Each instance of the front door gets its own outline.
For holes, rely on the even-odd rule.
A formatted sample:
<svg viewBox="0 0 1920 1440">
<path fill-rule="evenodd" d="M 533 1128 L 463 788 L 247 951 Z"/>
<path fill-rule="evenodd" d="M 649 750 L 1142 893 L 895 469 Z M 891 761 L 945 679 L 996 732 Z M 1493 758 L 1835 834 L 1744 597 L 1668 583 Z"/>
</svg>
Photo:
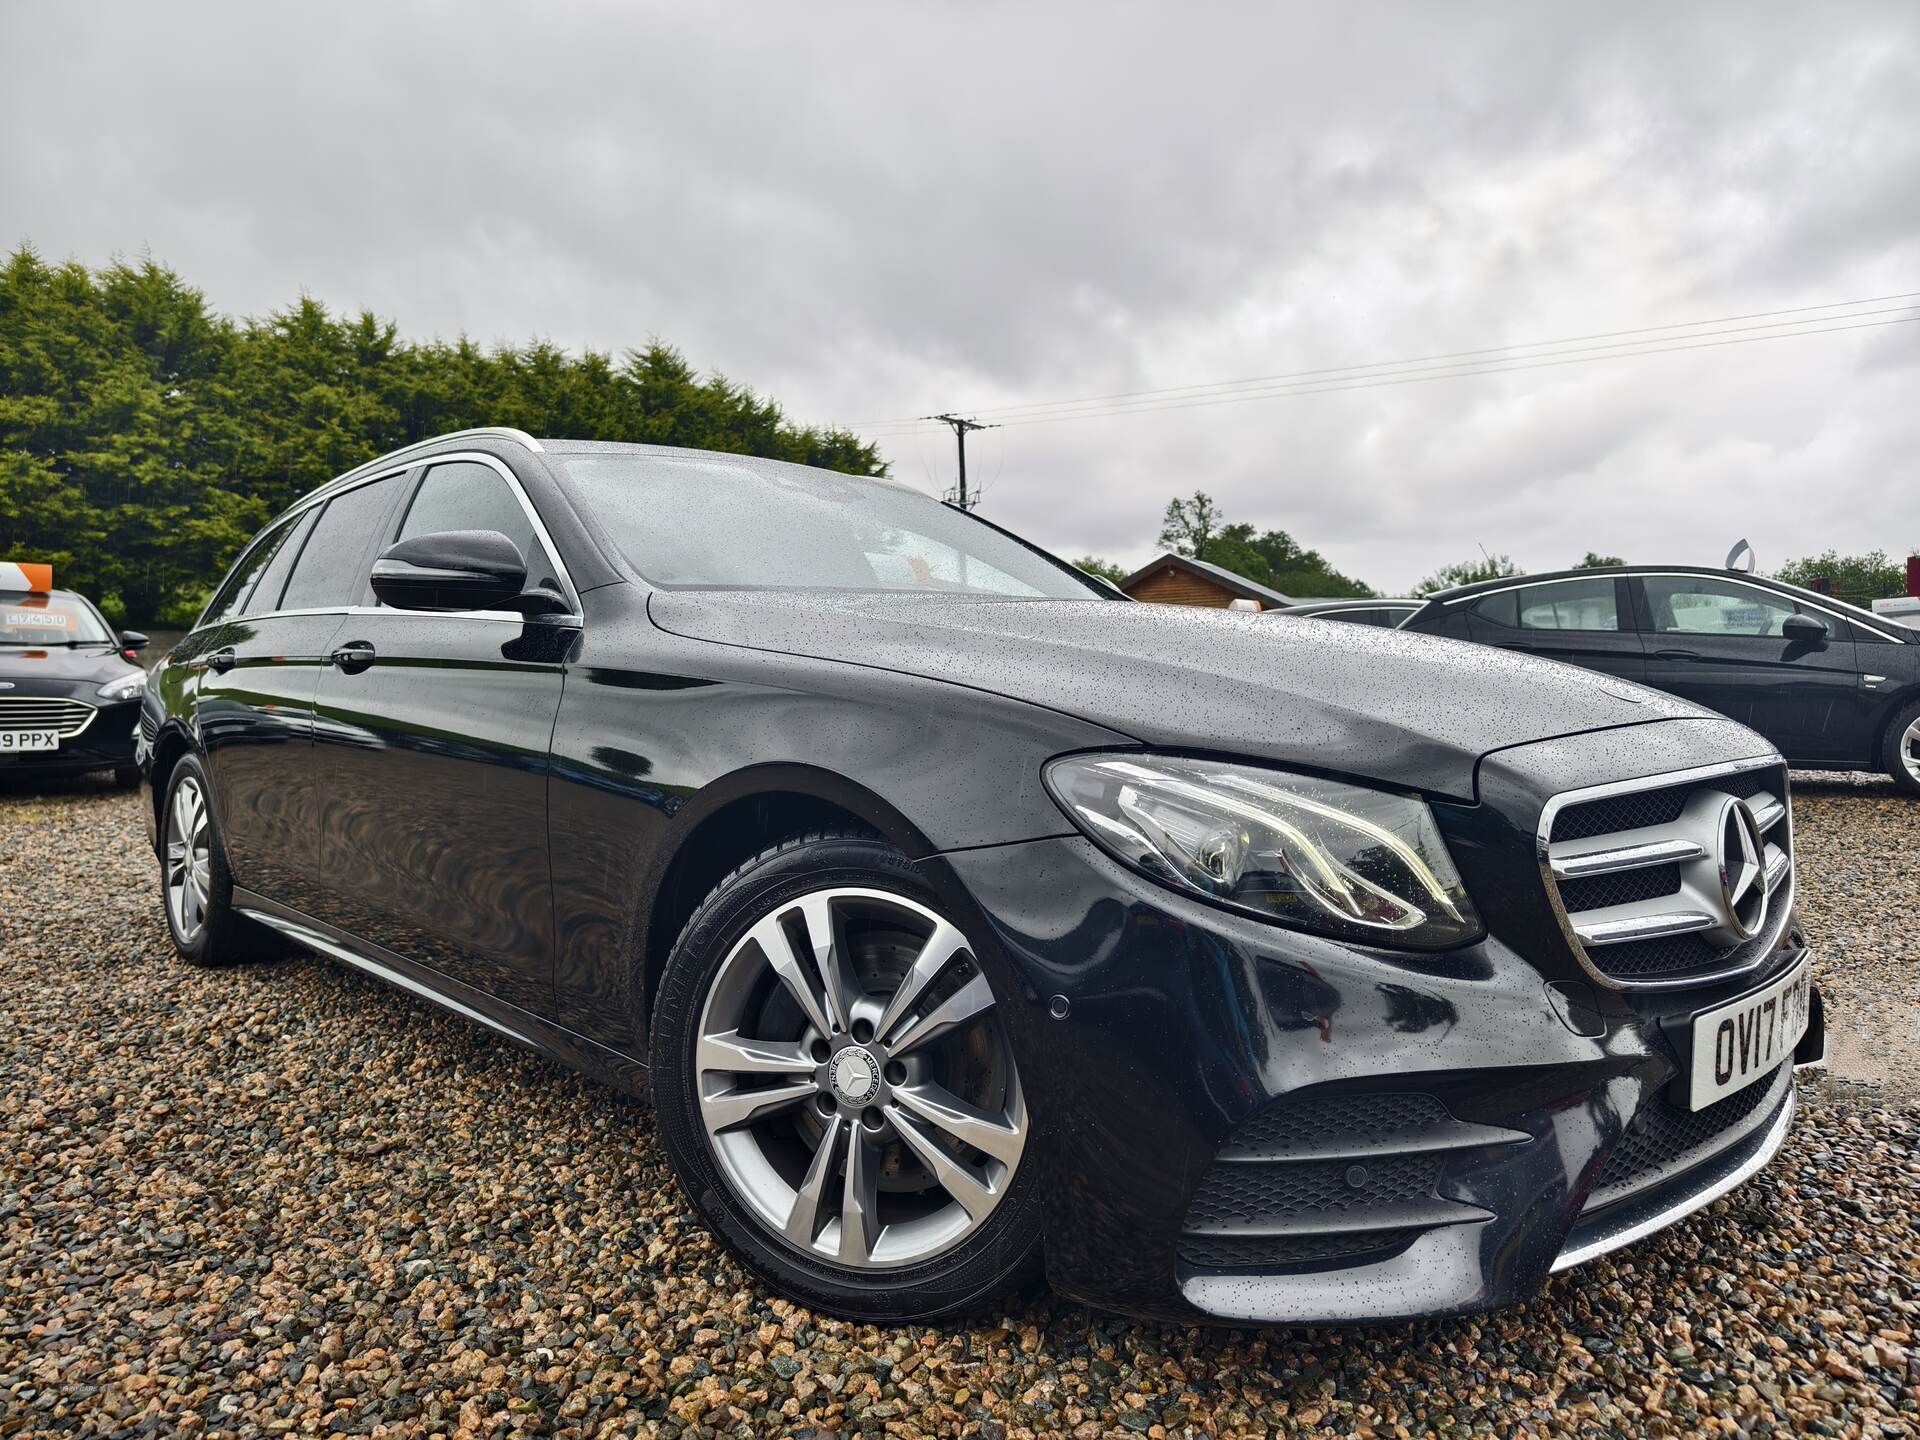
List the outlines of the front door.
<svg viewBox="0 0 1920 1440">
<path fill-rule="evenodd" d="M 367 589 L 334 642 L 333 662 L 321 679 L 316 730 L 316 768 L 321 785 L 318 869 L 327 900 L 319 917 L 385 949 L 539 1015 L 551 1012 L 552 926 L 547 817 L 547 779 L 552 731 L 578 622 L 494 612 L 429 613 L 378 606 Z M 451 530 L 499 530 L 529 555 L 529 581 L 560 583 L 516 487 L 496 461 L 460 460 L 430 466 L 387 540 Z"/>
<path fill-rule="evenodd" d="M 1872 696 L 1861 687 L 1853 641 L 1844 622 L 1801 605 L 1788 595 L 1730 577 L 1675 574 L 1640 576 L 1650 683 L 1752 726 L 1796 763 L 1849 762 L 1867 759 L 1866 708 Z M 1784 620 L 1797 613 L 1809 614 L 1829 627 L 1825 641 L 1799 641 L 1782 635 Z"/>
</svg>

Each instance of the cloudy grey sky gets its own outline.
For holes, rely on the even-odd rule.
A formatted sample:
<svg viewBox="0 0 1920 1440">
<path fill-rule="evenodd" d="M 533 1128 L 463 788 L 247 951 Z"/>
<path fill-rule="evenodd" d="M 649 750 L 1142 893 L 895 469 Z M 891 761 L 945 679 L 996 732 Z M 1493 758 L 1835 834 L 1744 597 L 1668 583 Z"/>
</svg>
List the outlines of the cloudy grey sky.
<svg viewBox="0 0 1920 1440">
<path fill-rule="evenodd" d="M 981 410 L 1339 367 L 1920 292 L 1920 4 L 1883 4 L 767 5 L 75 5 L 12 0 L 0 10 L 0 241 L 92 263 L 151 251 L 232 313 L 263 313 L 300 292 L 396 318 L 404 332 L 618 349 L 658 335 L 811 421 L 840 421 L 879 435 L 897 476 L 937 491 L 952 480 L 946 432 L 870 425 L 953 405 Z M 1279 526 L 1385 590 L 1486 545 L 1537 571 L 1597 548 L 1637 559 L 1716 563 L 1745 534 L 1768 565 L 1814 549 L 1920 546 L 1920 323 L 1655 355 L 1022 425 L 978 435 L 971 454 L 989 516 L 1059 550 L 1144 562 L 1168 495 L 1207 489 L 1232 518 Z"/>
</svg>

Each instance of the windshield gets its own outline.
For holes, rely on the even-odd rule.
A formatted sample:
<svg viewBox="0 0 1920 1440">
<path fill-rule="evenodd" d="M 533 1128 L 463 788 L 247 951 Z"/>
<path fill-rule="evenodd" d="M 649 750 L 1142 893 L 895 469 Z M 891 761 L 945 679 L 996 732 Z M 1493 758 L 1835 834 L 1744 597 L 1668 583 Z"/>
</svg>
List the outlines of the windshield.
<svg viewBox="0 0 1920 1440">
<path fill-rule="evenodd" d="M 912 592 L 1030 598 L 1111 599 L 1076 572 L 983 523 L 911 489 L 892 483 L 779 462 L 739 457 L 576 452 L 559 456 L 581 496 L 639 574 L 658 586 Z"/>
<path fill-rule="evenodd" d="M 81 645 L 107 643 L 112 639 L 89 607 L 76 596 L 36 593 L 0 593 L 0 646 L 24 646 Z"/>
</svg>

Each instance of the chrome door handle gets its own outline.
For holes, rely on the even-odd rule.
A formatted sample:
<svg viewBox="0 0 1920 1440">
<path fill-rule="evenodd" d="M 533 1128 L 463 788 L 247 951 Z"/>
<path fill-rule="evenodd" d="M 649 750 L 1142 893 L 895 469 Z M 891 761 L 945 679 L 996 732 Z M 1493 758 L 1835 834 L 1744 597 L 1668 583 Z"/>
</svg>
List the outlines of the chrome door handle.
<svg viewBox="0 0 1920 1440">
<path fill-rule="evenodd" d="M 208 667 L 217 672 L 224 673 L 232 669 L 237 663 L 237 655 L 232 647 L 224 647 L 208 654 L 205 662 Z"/>
<path fill-rule="evenodd" d="M 369 642 L 351 642 L 330 652 L 330 660 L 333 665 L 345 673 L 356 674 L 369 668 L 375 663 L 376 653 L 374 648 Z"/>
</svg>

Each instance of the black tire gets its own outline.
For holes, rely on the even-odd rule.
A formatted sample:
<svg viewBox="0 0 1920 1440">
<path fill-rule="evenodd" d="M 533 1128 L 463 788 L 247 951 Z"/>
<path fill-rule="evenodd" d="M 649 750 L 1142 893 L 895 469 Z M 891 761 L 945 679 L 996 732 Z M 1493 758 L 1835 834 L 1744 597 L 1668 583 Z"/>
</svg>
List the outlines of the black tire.
<svg viewBox="0 0 1920 1440">
<path fill-rule="evenodd" d="M 870 1322 L 901 1323 L 963 1310 L 1002 1292 L 1032 1286 L 1039 1277 L 1042 1233 L 1039 1146 L 1030 1141 L 1003 1197 L 972 1234 L 924 1262 L 899 1268 L 853 1269 L 808 1255 L 780 1241 L 735 1194 L 716 1161 L 700 1111 L 694 1055 L 708 989 L 735 943 L 763 916 L 809 892 L 837 885 L 890 892 L 937 911 L 939 899 L 901 852 L 875 837 L 821 832 L 793 838 L 767 850 L 724 877 L 687 922 L 665 966 L 654 1005 L 650 1044 L 651 1083 L 661 1139 L 685 1195 L 708 1228 L 745 1267 L 775 1290 L 822 1312 Z"/>
<path fill-rule="evenodd" d="M 203 765 L 191 754 L 182 757 L 167 776 L 165 799 L 159 811 L 161 866 L 160 895 L 170 935 L 180 957 L 195 966 L 219 967 L 277 955 L 285 949 L 277 937 L 236 912 L 232 898 L 233 885 L 226 858 L 217 812 L 211 802 L 211 787 Z M 183 785 L 197 786 L 206 808 L 206 899 L 199 925 L 184 934 L 170 897 L 170 848 L 176 840 L 176 801 Z"/>
<path fill-rule="evenodd" d="M 1888 730 L 1880 762 L 1895 784 L 1907 794 L 1920 797 L 1920 761 L 1910 764 L 1903 750 L 1920 755 L 1920 734 L 1909 738 L 1909 732 L 1920 725 L 1920 701 L 1907 706 L 1895 716 Z"/>
<path fill-rule="evenodd" d="M 113 781 L 116 788 L 123 791 L 137 789 L 141 782 L 141 773 L 137 767 L 120 767 L 113 770 Z"/>
</svg>

